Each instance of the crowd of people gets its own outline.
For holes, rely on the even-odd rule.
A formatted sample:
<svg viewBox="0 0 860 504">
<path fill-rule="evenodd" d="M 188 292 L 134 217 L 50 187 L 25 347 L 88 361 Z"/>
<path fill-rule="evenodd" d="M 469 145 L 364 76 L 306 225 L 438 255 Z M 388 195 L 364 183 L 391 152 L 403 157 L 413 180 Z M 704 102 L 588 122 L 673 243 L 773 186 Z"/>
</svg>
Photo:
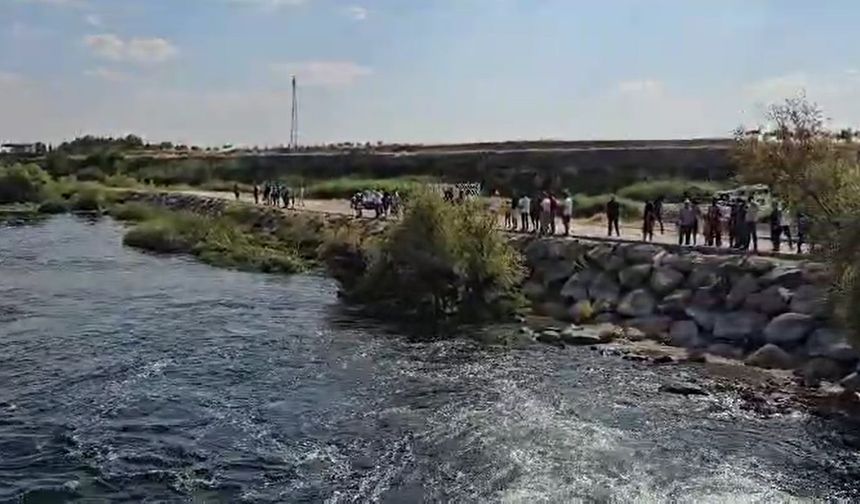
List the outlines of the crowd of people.
<svg viewBox="0 0 860 504">
<path fill-rule="evenodd" d="M 305 190 L 303 185 L 296 189 L 276 181 L 269 181 L 263 184 L 262 189 L 257 183 L 253 187 L 253 196 L 255 205 L 262 203 L 266 205 L 285 208 L 296 209 L 297 203 L 299 207 L 305 207 Z M 240 197 L 240 191 L 238 185 L 234 185 L 234 195 L 238 201 Z"/>
<path fill-rule="evenodd" d="M 761 219 L 761 207 L 751 196 L 746 200 L 739 198 L 727 201 L 714 198 L 704 211 L 694 199 L 686 198 L 678 210 L 677 223 L 678 245 L 698 245 L 700 234 L 704 245 L 718 247 L 726 246 L 740 250 L 752 250 L 758 253 L 758 226 Z M 809 232 L 810 220 L 803 212 L 797 211 L 792 215 L 780 202 L 775 202 L 767 219 L 770 225 L 770 238 L 773 251 L 780 252 L 784 237 L 790 250 L 796 246 L 797 253 L 801 253 L 804 245 L 808 245 L 807 241 Z M 643 214 L 642 235 L 643 241 L 653 241 L 655 227 L 659 223 L 661 235 L 664 233 L 663 218 L 663 198 L 658 198 L 645 204 Z M 612 235 L 613 210 L 609 203 L 606 210 L 609 223 L 609 235 Z M 617 210 L 614 214 L 617 235 Z"/>
<path fill-rule="evenodd" d="M 532 232 L 542 235 L 555 235 L 559 233 L 557 222 L 560 217 L 565 237 L 571 234 L 574 203 L 570 193 L 566 191 L 559 196 L 549 191 L 544 191 L 531 196 L 524 194 L 520 196 L 513 195 L 504 209 L 504 228 L 511 231 Z"/>
<path fill-rule="evenodd" d="M 373 218 L 382 219 L 390 217 L 398 217 L 402 210 L 403 201 L 398 191 L 391 192 L 372 189 L 373 190 L 355 192 L 350 201 L 350 206 L 354 210 L 356 218 L 363 218 L 365 210 L 373 211 Z"/>
</svg>

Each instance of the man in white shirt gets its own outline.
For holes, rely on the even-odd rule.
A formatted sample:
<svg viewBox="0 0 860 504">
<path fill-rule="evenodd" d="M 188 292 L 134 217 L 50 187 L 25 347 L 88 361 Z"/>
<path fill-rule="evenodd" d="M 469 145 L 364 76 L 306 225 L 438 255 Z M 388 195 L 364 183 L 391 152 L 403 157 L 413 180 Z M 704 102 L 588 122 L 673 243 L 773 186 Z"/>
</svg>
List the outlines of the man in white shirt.
<svg viewBox="0 0 860 504">
<path fill-rule="evenodd" d="M 747 231 L 748 241 L 752 243 L 754 252 L 758 252 L 757 239 L 757 226 L 759 210 L 759 207 L 751 196 L 748 201 L 745 217 Z"/>
<path fill-rule="evenodd" d="M 540 234 L 545 235 L 549 234 L 550 226 L 550 220 L 552 216 L 551 212 L 552 206 L 551 200 L 548 194 L 544 193 L 541 197 L 540 208 Z"/>
<path fill-rule="evenodd" d="M 571 196 L 569 192 L 565 191 L 565 198 L 563 199 L 561 207 L 562 221 L 565 231 L 565 236 L 569 236 L 570 232 L 570 225 L 572 217 L 573 209 L 573 201 Z"/>
<path fill-rule="evenodd" d="M 519 199 L 519 209 L 521 220 L 521 229 L 524 233 L 529 231 L 530 212 L 531 201 L 529 197 L 525 194 Z"/>
</svg>

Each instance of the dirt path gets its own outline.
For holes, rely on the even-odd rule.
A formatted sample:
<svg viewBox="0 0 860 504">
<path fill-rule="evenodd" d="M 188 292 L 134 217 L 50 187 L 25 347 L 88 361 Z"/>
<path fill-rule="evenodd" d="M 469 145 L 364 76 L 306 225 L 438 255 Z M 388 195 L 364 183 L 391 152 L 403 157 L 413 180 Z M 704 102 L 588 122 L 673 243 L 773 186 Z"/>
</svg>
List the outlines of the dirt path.
<svg viewBox="0 0 860 504">
<path fill-rule="evenodd" d="M 297 204 L 296 211 L 344 215 L 354 215 L 347 200 L 305 200 L 304 205 Z M 572 224 L 572 237 L 607 240 L 607 227 L 604 220 L 597 218 L 574 220 Z M 620 228 L 621 237 L 612 237 L 613 240 L 634 241 L 642 241 L 641 228 L 640 223 L 628 222 L 622 222 Z M 667 222 L 664 227 L 664 233 L 660 234 L 659 227 L 655 230 L 654 243 L 672 245 L 678 245 L 678 236 L 675 225 Z M 759 225 L 759 252 L 765 254 L 773 254 L 772 246 L 766 226 Z M 233 193 L 208 191 L 189 190 L 177 192 L 215 198 L 234 200 Z M 798 255 L 784 243 L 779 255 L 789 257 Z M 248 194 L 240 194 L 240 202 L 253 203 L 253 197 Z M 559 219 L 557 223 L 557 229 L 559 233 L 564 229 Z M 698 245 L 704 245 L 704 237 L 700 235 Z M 499 227 L 503 227 L 503 221 L 500 217 Z"/>
</svg>

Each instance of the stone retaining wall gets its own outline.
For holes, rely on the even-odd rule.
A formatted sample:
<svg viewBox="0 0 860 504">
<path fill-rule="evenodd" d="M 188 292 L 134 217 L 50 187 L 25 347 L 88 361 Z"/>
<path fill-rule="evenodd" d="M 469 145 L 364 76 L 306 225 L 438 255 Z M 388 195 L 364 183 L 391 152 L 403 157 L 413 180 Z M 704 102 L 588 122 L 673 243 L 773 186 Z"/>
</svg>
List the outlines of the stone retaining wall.
<svg viewBox="0 0 860 504">
<path fill-rule="evenodd" d="M 825 265 L 812 262 L 796 262 L 751 256 L 716 256 L 684 251 L 671 252 L 658 245 L 640 243 L 598 244 L 574 240 L 521 238 L 514 240 L 525 256 L 532 275 L 522 287 L 537 312 L 557 319 L 575 322 L 609 322 L 621 325 L 629 338 L 652 338 L 672 345 L 732 358 L 743 358 L 748 364 L 771 368 L 796 368 L 807 382 L 838 381 L 855 371 L 860 355 L 847 341 L 845 333 L 828 326 L 829 310 L 826 294 L 830 279 Z"/>
</svg>

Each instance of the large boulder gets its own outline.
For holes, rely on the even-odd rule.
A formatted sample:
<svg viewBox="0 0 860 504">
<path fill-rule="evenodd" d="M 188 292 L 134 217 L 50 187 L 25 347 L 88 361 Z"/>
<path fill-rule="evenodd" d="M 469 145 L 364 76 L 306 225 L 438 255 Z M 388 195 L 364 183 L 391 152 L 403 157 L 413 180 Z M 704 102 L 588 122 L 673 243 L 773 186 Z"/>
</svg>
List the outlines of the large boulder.
<svg viewBox="0 0 860 504">
<path fill-rule="evenodd" d="M 709 309 L 695 306 L 690 306 L 685 311 L 686 316 L 693 320 L 702 330 L 709 333 L 713 331 L 717 314 Z"/>
<path fill-rule="evenodd" d="M 565 304 L 554 301 L 548 301 L 535 305 L 535 310 L 538 314 L 558 320 L 570 320 L 570 314 L 568 309 Z"/>
<path fill-rule="evenodd" d="M 765 340 L 769 343 L 774 343 L 783 347 L 792 347 L 802 343 L 813 329 L 813 319 L 808 315 L 790 312 L 778 316 L 771 320 L 764 330 Z"/>
<path fill-rule="evenodd" d="M 574 263 L 570 261 L 553 259 L 541 262 L 534 270 L 540 274 L 542 282 L 548 289 L 555 285 L 556 289 L 561 284 L 567 280 L 574 272 L 576 267 Z"/>
<path fill-rule="evenodd" d="M 816 382 L 820 380 L 825 380 L 833 382 L 837 382 L 844 377 L 850 372 L 850 368 L 844 364 L 834 360 L 823 357 L 815 357 L 806 362 L 799 373 L 809 382 Z"/>
<path fill-rule="evenodd" d="M 769 272 L 761 276 L 759 279 L 762 284 L 767 286 L 772 285 L 778 285 L 790 288 L 798 288 L 803 282 L 803 273 L 801 269 L 793 266 L 778 266 Z"/>
<path fill-rule="evenodd" d="M 774 285 L 769 287 L 761 292 L 750 294 L 747 298 L 744 305 L 746 309 L 763 313 L 770 316 L 774 316 L 788 311 L 788 303 L 791 298 L 791 291 L 781 286 Z"/>
<path fill-rule="evenodd" d="M 649 338 L 662 339 L 666 336 L 670 329 L 673 319 L 670 317 L 652 315 L 630 319 L 625 322 L 626 325 L 640 330 L 646 334 Z"/>
<path fill-rule="evenodd" d="M 593 330 L 585 330 L 584 328 L 572 326 L 567 328 L 560 333 L 560 337 L 563 342 L 567 344 L 580 346 L 585 345 L 601 344 L 606 342 L 600 335 L 599 333 Z"/>
<path fill-rule="evenodd" d="M 717 271 L 710 267 L 698 267 L 690 273 L 687 279 L 687 286 L 692 289 L 707 288 L 711 288 L 716 287 L 720 284 L 721 278 Z"/>
<path fill-rule="evenodd" d="M 790 369 L 794 367 L 795 363 L 795 359 L 787 352 L 778 346 L 771 343 L 768 343 L 749 355 L 745 360 L 746 365 L 759 367 L 767 369 Z"/>
<path fill-rule="evenodd" d="M 522 286 L 523 293 L 528 299 L 533 301 L 541 299 L 546 296 L 546 290 L 542 283 L 533 280 L 529 280 Z"/>
<path fill-rule="evenodd" d="M 644 289 L 637 289 L 630 292 L 622 298 L 617 307 L 617 312 L 623 316 L 632 317 L 641 317 L 650 315 L 654 312 L 656 305 L 656 301 L 651 293 Z"/>
<path fill-rule="evenodd" d="M 824 286 L 829 285 L 832 281 L 832 273 L 829 267 L 825 264 L 813 262 L 806 262 L 801 265 L 801 269 L 803 274 L 803 279 L 804 283 Z"/>
<path fill-rule="evenodd" d="M 593 281 L 597 274 L 594 270 L 586 269 L 574 274 L 569 278 L 560 291 L 560 295 L 564 298 L 576 300 L 588 299 L 588 286 Z"/>
<path fill-rule="evenodd" d="M 699 346 L 701 342 L 699 335 L 699 329 L 697 323 L 688 319 L 681 321 L 672 322 L 669 333 L 670 339 L 670 343 L 674 346 L 685 347 L 689 348 Z"/>
<path fill-rule="evenodd" d="M 551 330 L 545 330 L 536 335 L 536 340 L 542 343 L 557 346 L 563 345 L 559 331 Z"/>
<path fill-rule="evenodd" d="M 733 282 L 732 287 L 726 298 L 726 306 L 730 309 L 735 309 L 743 305 L 749 295 L 759 290 L 759 285 L 754 275 L 747 273 Z"/>
<path fill-rule="evenodd" d="M 719 314 L 715 318 L 713 334 L 716 339 L 732 341 L 740 341 L 754 336 L 761 331 L 766 322 L 766 318 L 761 314 L 755 312 L 743 311 L 737 311 Z"/>
<path fill-rule="evenodd" d="M 846 391 L 855 393 L 860 392 L 860 372 L 853 372 L 847 376 L 842 379 L 839 383 Z"/>
<path fill-rule="evenodd" d="M 741 268 L 754 274 L 759 276 L 767 273 L 774 269 L 775 265 L 774 261 L 763 257 L 755 256 L 747 256 L 741 264 Z"/>
<path fill-rule="evenodd" d="M 848 364 L 853 364 L 860 360 L 860 354 L 852 345 L 848 343 L 846 336 L 843 332 L 827 328 L 822 328 L 813 332 L 808 338 L 805 349 L 807 357 L 824 357 Z"/>
<path fill-rule="evenodd" d="M 545 259 L 549 258 L 549 243 L 545 240 L 537 239 L 530 242 L 526 247 L 524 253 L 528 263 L 533 265 Z"/>
<path fill-rule="evenodd" d="M 613 305 L 617 304 L 620 293 L 620 287 L 610 274 L 604 272 L 597 275 L 588 287 L 589 298 L 593 301 L 598 302 L 605 302 Z"/>
<path fill-rule="evenodd" d="M 743 355 L 743 349 L 731 344 L 726 343 L 716 342 L 708 346 L 705 351 L 709 354 L 730 359 L 740 359 Z"/>
<path fill-rule="evenodd" d="M 679 317 L 684 315 L 685 311 L 690 304 L 693 293 L 689 290 L 678 290 L 663 298 L 662 302 L 657 306 L 657 311 L 662 314 Z"/>
<path fill-rule="evenodd" d="M 635 289 L 641 287 L 649 278 L 651 274 L 652 268 L 651 264 L 642 263 L 644 264 L 635 264 L 623 269 L 619 273 L 619 280 L 621 285 L 629 289 Z"/>
<path fill-rule="evenodd" d="M 653 244 L 638 244 L 625 248 L 625 255 L 628 262 L 635 264 L 651 264 L 656 256 L 665 250 L 661 247 Z"/>
<path fill-rule="evenodd" d="M 819 318 L 826 317 L 828 313 L 828 304 L 826 292 L 822 288 L 807 284 L 801 286 L 795 290 L 791 299 L 790 310 L 793 312 L 804 314 Z"/>
<path fill-rule="evenodd" d="M 660 296 L 670 293 L 679 287 L 684 281 L 684 275 L 680 272 L 670 267 L 663 266 L 655 268 L 651 276 L 650 285 L 653 291 Z"/>
<path fill-rule="evenodd" d="M 608 244 L 598 244 L 590 248 L 586 254 L 587 259 L 601 270 L 605 270 L 612 256 L 615 255 L 615 246 Z"/>
<path fill-rule="evenodd" d="M 707 288 L 699 288 L 694 291 L 690 302 L 692 306 L 694 306 L 705 309 L 714 309 L 720 305 L 723 297 L 717 289 Z"/>
<path fill-rule="evenodd" d="M 662 265 L 673 269 L 682 273 L 691 273 L 695 268 L 696 264 L 694 260 L 694 256 L 687 254 L 683 255 L 673 254 L 667 254 L 661 258 L 660 263 Z"/>
</svg>

